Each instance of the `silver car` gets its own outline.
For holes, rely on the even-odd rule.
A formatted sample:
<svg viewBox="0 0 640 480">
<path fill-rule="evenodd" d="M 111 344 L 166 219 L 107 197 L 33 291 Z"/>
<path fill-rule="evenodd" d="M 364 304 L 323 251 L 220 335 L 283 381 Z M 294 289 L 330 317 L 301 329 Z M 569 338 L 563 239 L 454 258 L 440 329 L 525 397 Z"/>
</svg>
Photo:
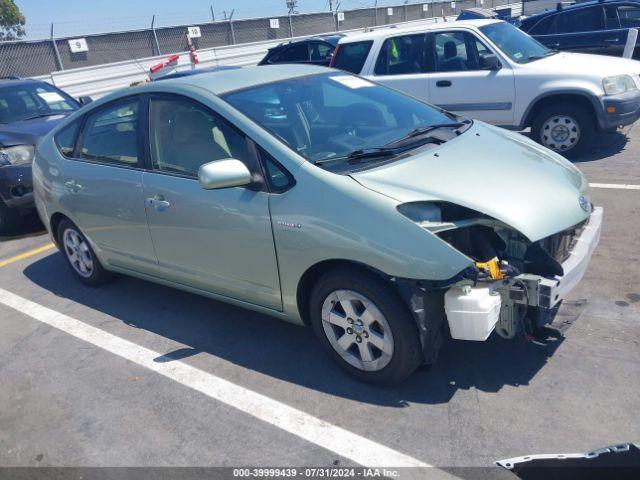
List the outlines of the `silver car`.
<svg viewBox="0 0 640 480">
<path fill-rule="evenodd" d="M 519 334 L 533 335 L 551 320 L 561 300 L 582 277 L 599 238 L 602 210 L 592 206 L 585 177 L 568 161 L 520 135 L 454 115 L 357 76 L 314 66 L 285 65 L 228 70 L 164 81 L 113 93 L 81 109 L 39 143 L 33 167 L 35 198 L 39 214 L 79 281 L 99 286 L 117 272 L 176 287 L 312 327 L 332 357 L 350 373 L 365 381 L 394 382 L 407 378 L 419 365 L 433 363 L 444 338 L 483 341 L 493 332 L 510 339 Z"/>
</svg>

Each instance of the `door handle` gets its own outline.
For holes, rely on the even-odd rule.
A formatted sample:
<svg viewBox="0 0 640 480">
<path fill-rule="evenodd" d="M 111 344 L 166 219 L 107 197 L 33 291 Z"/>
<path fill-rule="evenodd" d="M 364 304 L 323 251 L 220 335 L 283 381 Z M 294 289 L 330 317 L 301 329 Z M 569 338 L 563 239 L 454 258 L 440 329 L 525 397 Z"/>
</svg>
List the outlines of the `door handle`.
<svg viewBox="0 0 640 480">
<path fill-rule="evenodd" d="M 69 180 L 64 183 L 64 187 L 69 191 L 72 193 L 76 193 L 80 191 L 83 187 L 74 180 Z"/>
<path fill-rule="evenodd" d="M 439 87 L 448 87 L 452 85 L 452 82 L 449 80 L 441 80 L 436 82 L 436 86 Z"/>
<path fill-rule="evenodd" d="M 162 212 L 168 209 L 171 205 L 169 201 L 166 201 L 162 195 L 155 195 L 154 197 L 146 198 L 146 202 L 149 207 L 153 207 L 157 212 Z"/>
</svg>

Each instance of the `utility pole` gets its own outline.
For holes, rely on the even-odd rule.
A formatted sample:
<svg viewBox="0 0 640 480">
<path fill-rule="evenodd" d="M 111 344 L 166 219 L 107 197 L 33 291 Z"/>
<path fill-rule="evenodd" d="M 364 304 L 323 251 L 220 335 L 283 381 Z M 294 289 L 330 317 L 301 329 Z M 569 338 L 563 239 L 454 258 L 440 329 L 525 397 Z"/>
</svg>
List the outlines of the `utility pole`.
<svg viewBox="0 0 640 480">
<path fill-rule="evenodd" d="M 329 7 L 329 11 L 332 12 L 333 12 L 333 0 L 328 0 Z"/>
<path fill-rule="evenodd" d="M 214 4 L 210 5 L 210 13 L 211 11 L 212 22 L 215 22 L 215 17 L 213 5 Z"/>
</svg>

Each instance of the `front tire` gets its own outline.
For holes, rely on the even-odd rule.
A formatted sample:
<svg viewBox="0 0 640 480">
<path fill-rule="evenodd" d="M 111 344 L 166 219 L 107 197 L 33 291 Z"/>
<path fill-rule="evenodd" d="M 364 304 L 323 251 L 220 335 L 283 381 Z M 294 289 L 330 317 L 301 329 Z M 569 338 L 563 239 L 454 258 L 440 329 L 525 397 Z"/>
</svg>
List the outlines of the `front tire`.
<svg viewBox="0 0 640 480">
<path fill-rule="evenodd" d="M 78 279 L 83 283 L 90 286 L 98 286 L 106 283 L 112 279 L 113 275 L 112 273 L 104 269 L 87 240 L 78 227 L 74 225 L 71 221 L 65 219 L 60 222 L 57 232 L 58 244 L 71 270 Z"/>
<path fill-rule="evenodd" d="M 419 333 L 408 308 L 390 284 L 375 275 L 354 269 L 341 268 L 323 275 L 314 285 L 310 299 L 310 318 L 315 333 L 329 353 L 343 369 L 356 378 L 367 382 L 388 384 L 403 381 L 412 374 L 423 361 Z"/>
<path fill-rule="evenodd" d="M 534 119 L 532 126 L 532 138 L 542 145 L 568 158 L 574 158 L 584 152 L 590 145 L 596 131 L 594 120 L 587 109 L 581 106 L 563 103 L 556 105 L 550 105 L 543 108 Z"/>
</svg>

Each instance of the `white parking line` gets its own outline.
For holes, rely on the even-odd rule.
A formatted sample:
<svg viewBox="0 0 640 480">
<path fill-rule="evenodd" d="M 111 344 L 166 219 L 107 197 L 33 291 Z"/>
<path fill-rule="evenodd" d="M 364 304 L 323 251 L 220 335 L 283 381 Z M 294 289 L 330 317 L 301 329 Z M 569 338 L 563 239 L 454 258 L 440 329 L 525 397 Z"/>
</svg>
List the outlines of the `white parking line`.
<svg viewBox="0 0 640 480">
<path fill-rule="evenodd" d="M 366 467 L 431 467 L 425 463 L 277 401 L 179 361 L 164 363 L 153 362 L 161 354 L 86 324 L 73 318 L 26 299 L 0 288 L 0 303 L 39 321 L 116 355 L 154 371 L 179 383 L 310 442 Z"/>
<path fill-rule="evenodd" d="M 640 185 L 628 184 L 612 184 L 594 183 L 590 183 L 589 186 L 593 188 L 612 189 L 617 189 L 636 190 L 640 190 Z"/>
</svg>

